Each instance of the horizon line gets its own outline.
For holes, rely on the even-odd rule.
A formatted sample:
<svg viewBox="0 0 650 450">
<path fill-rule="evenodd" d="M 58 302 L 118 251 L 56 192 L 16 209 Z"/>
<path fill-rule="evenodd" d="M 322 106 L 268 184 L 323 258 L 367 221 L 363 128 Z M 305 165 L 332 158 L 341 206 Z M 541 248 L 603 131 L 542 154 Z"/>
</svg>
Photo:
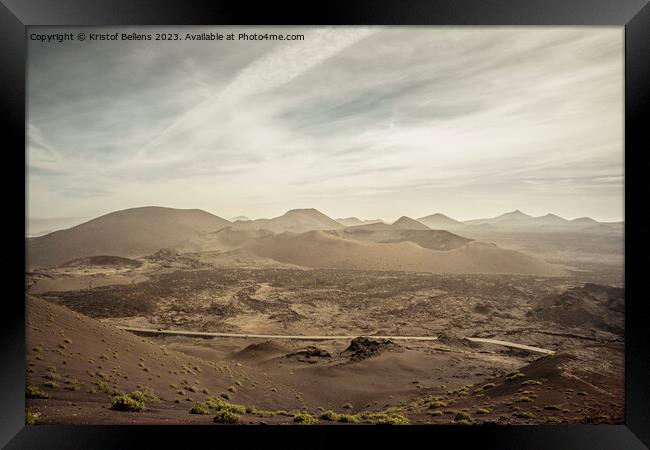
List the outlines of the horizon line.
<svg viewBox="0 0 650 450">
<path fill-rule="evenodd" d="M 27 224 L 32 220 L 82 220 L 79 224 L 110 214 L 117 212 L 145 208 L 161 208 L 179 210 L 200 210 L 233 223 L 234 221 L 227 217 L 235 218 L 243 216 L 251 220 L 266 220 L 280 217 L 289 212 L 300 210 L 314 210 L 325 215 L 333 220 L 356 218 L 362 221 L 369 220 L 381 220 L 387 223 L 392 223 L 398 220 L 402 217 L 407 217 L 416 220 L 432 215 L 439 214 L 456 221 L 465 222 L 487 219 L 493 219 L 506 214 L 516 213 L 520 213 L 532 218 L 540 218 L 549 215 L 553 215 L 565 220 L 570 221 L 584 218 L 588 218 L 600 223 L 613 223 L 626 222 L 624 217 L 617 219 L 601 219 L 587 215 L 580 215 L 572 218 L 568 218 L 555 213 L 549 212 L 539 215 L 535 215 L 529 214 L 520 209 L 511 210 L 499 213 L 493 216 L 488 216 L 469 218 L 458 218 L 442 212 L 436 211 L 421 216 L 417 214 L 412 215 L 402 214 L 394 219 L 387 219 L 383 217 L 361 217 L 357 215 L 345 215 L 327 214 L 317 208 L 311 207 L 302 207 L 286 209 L 284 213 L 273 216 L 253 218 L 244 213 L 238 214 L 218 214 L 213 212 L 209 209 L 196 207 L 181 208 L 168 206 L 156 205 L 145 205 L 119 209 L 115 209 L 101 214 L 83 217 L 79 215 L 70 216 L 48 217 L 30 217 L 28 213 L 25 216 Z"/>
</svg>

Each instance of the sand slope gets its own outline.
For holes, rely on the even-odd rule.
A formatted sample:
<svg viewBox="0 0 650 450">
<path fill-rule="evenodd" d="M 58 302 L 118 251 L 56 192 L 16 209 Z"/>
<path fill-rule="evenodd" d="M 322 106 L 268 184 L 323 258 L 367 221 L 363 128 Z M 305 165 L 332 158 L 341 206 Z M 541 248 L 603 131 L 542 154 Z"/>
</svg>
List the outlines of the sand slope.
<svg viewBox="0 0 650 450">
<path fill-rule="evenodd" d="M 274 259 L 278 261 L 309 267 L 360 270 L 398 270 L 440 273 L 509 273 L 551 276 L 564 275 L 562 270 L 535 258 L 516 251 L 502 249 L 490 244 L 473 241 L 447 251 L 428 249 L 410 241 L 387 243 L 369 242 L 346 238 L 336 234 L 318 231 L 299 234 L 286 233 L 257 239 L 246 244 L 246 248 L 257 255 Z"/>
<path fill-rule="evenodd" d="M 174 247 L 191 238 L 210 231 L 215 231 L 231 224 L 226 220 L 198 209 L 185 210 L 157 207 L 142 207 L 113 212 L 71 228 L 27 240 L 28 266 L 49 266 L 61 264 L 76 258 L 100 255 L 130 257 L 144 256 L 160 249 Z"/>
</svg>

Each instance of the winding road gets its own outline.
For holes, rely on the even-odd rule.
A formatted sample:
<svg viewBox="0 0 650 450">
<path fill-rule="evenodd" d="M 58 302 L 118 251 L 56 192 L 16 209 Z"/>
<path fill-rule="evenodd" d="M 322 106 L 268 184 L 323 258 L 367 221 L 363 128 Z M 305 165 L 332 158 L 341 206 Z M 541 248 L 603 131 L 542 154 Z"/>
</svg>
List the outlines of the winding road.
<svg viewBox="0 0 650 450">
<path fill-rule="evenodd" d="M 121 326 L 117 326 L 117 328 L 134 333 L 149 335 L 167 335 L 197 337 L 207 338 L 214 337 L 241 338 L 278 339 L 319 341 L 330 340 L 351 340 L 362 335 L 281 335 L 259 334 L 247 334 L 193 331 L 179 330 L 162 330 Z M 469 341 L 496 345 L 525 350 L 532 352 L 553 355 L 555 351 L 547 349 L 499 340 L 484 338 L 466 337 Z M 434 341 L 438 339 L 436 336 L 400 336 L 378 335 L 365 335 L 368 337 L 379 339 L 384 339 L 410 341 Z"/>
</svg>

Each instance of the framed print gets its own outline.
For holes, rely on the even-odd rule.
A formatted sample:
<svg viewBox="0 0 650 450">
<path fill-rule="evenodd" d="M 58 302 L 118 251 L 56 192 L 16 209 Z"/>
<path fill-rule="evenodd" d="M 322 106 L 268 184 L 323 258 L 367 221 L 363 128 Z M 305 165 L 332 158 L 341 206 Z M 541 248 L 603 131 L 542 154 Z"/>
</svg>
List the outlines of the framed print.
<svg viewBox="0 0 650 450">
<path fill-rule="evenodd" d="M 501 2 L 337 2 L 308 9 L 306 5 L 240 6 L 224 2 L 57 2 L 2 0 L 3 108 L 12 145 L 7 147 L 6 196 L 22 204 L 24 217 L 8 208 L 7 235 L 12 243 L 23 226 L 25 239 L 7 252 L 5 281 L 17 290 L 22 261 L 24 294 L 7 295 L 3 340 L 4 396 L 2 444 L 10 448 L 111 448 L 161 444 L 178 446 L 197 439 L 264 440 L 335 443 L 345 439 L 439 439 L 498 448 L 644 448 L 649 444 L 645 303 L 633 255 L 641 252 L 634 199 L 645 166 L 639 160 L 647 146 L 643 117 L 648 101 L 649 8 L 645 1 Z M 13 178 L 18 163 L 25 164 L 24 180 Z"/>
</svg>

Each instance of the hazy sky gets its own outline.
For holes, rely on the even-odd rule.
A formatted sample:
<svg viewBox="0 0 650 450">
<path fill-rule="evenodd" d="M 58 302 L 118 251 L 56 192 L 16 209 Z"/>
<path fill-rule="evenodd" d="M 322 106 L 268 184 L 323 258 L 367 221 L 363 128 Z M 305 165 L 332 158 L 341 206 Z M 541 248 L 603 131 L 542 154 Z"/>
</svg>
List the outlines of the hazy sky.
<svg viewBox="0 0 650 450">
<path fill-rule="evenodd" d="M 446 28 L 442 27 L 226 28 L 181 28 L 168 31 L 305 33 L 305 41 L 66 42 L 45 44 L 29 41 L 28 94 L 28 212 L 30 217 L 92 217 L 120 209 L 149 205 L 204 209 L 220 216 L 273 217 L 293 208 L 313 207 L 330 216 L 393 219 L 403 215 L 418 217 L 438 211 L 459 219 L 494 216 L 516 208 L 537 216 L 550 212 L 569 218 L 590 216 L 602 221 L 623 219 L 623 28 Z M 156 32 L 162 28 L 114 28 L 102 32 Z"/>
</svg>

